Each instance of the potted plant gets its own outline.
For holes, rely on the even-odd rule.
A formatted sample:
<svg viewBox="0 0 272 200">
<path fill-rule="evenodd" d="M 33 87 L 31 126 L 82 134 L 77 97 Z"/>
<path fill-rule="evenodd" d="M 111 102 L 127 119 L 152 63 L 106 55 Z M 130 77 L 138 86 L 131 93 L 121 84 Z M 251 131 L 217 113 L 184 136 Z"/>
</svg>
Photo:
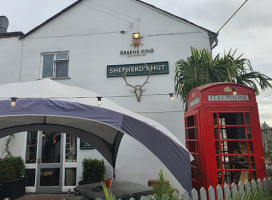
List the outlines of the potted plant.
<svg viewBox="0 0 272 200">
<path fill-rule="evenodd" d="M 25 178 L 23 177 L 24 173 L 25 165 L 23 160 L 21 157 L 9 156 L 8 156 L 3 159 L 0 158 L 0 199 L 9 198 L 10 198 L 14 199 L 24 195 L 25 193 Z"/>
<path fill-rule="evenodd" d="M 94 183 L 96 182 L 100 182 L 103 180 L 105 173 L 105 165 L 103 160 L 102 160 L 86 158 L 82 161 L 83 170 L 82 172 L 83 178 L 82 176 L 83 180 L 79 182 L 79 185 L 86 184 Z"/>
</svg>

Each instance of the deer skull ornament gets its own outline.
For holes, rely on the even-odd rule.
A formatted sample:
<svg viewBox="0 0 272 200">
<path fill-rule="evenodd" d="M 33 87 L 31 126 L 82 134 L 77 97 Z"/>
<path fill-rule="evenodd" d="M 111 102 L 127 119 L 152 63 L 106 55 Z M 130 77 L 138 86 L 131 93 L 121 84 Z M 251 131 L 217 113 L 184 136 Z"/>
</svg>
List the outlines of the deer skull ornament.
<svg viewBox="0 0 272 200">
<path fill-rule="evenodd" d="M 125 72 L 123 76 L 123 78 L 126 83 L 126 85 L 131 87 L 134 89 L 130 92 L 133 93 L 136 95 L 137 102 L 140 102 L 141 100 L 141 96 L 144 91 L 145 93 L 145 89 L 143 89 L 143 87 L 147 82 L 148 84 L 148 80 L 151 74 L 151 70 L 149 66 L 146 65 L 146 68 L 149 72 L 148 76 L 146 80 L 143 84 L 139 85 L 136 85 L 134 86 L 128 83 L 126 79 L 126 75 L 128 71 L 128 68 Z"/>
</svg>

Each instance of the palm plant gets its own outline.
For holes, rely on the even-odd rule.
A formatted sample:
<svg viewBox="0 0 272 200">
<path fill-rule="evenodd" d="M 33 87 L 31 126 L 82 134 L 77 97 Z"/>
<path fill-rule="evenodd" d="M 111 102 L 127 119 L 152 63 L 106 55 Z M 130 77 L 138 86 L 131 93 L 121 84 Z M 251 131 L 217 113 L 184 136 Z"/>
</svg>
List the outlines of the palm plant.
<svg viewBox="0 0 272 200">
<path fill-rule="evenodd" d="M 163 175 L 163 171 L 161 170 L 160 169 L 159 176 L 159 180 L 158 182 L 153 188 L 154 197 L 150 199 L 159 200 L 178 200 L 180 199 L 178 194 L 177 194 L 175 189 L 169 182 L 166 177 L 166 176 Z"/>
<path fill-rule="evenodd" d="M 187 108 L 186 100 L 189 93 L 193 88 L 209 83 L 218 82 L 232 82 L 240 84 L 246 85 L 256 90 L 256 93 L 258 96 L 259 92 L 258 86 L 263 90 L 268 88 L 272 88 L 270 81 L 272 81 L 271 78 L 259 72 L 254 71 L 249 60 L 241 57 L 243 56 L 241 55 L 235 58 L 236 51 L 232 52 L 231 50 L 222 57 L 218 53 L 213 59 L 211 54 L 208 50 L 204 49 L 199 51 L 195 48 L 191 48 L 191 53 L 192 55 L 185 60 L 182 59 L 176 62 L 175 75 L 175 94 L 180 95 Z"/>
</svg>

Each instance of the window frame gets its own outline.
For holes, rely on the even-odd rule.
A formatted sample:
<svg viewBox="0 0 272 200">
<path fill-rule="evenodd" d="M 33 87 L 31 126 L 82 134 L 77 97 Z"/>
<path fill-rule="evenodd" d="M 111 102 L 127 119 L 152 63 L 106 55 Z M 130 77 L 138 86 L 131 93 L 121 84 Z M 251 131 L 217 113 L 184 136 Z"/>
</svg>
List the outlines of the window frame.
<svg viewBox="0 0 272 200">
<path fill-rule="evenodd" d="M 69 74 L 69 67 L 70 53 L 67 49 L 66 51 L 61 51 L 49 52 L 45 52 L 41 53 L 41 64 L 40 79 L 48 78 L 56 80 L 61 79 L 70 79 Z M 43 77 L 44 61 L 44 57 L 45 55 L 49 55 L 52 54 L 54 55 L 53 60 L 53 66 L 52 64 L 53 70 L 53 76 L 47 77 Z M 66 62 L 67 60 L 67 76 L 65 77 L 56 77 L 56 72 L 57 68 L 56 66 L 58 62 Z M 60 54 L 67 54 L 67 59 L 57 59 L 57 55 Z"/>
</svg>

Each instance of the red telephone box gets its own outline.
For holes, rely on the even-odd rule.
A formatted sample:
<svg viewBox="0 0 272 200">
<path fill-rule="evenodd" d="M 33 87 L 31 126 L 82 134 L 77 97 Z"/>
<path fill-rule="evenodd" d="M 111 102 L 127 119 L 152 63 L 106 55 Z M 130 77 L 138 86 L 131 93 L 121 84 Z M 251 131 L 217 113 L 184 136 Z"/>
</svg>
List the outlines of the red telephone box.
<svg viewBox="0 0 272 200">
<path fill-rule="evenodd" d="M 217 83 L 207 84 L 196 88 L 191 91 L 187 99 L 188 105 L 188 110 L 185 114 L 185 123 L 186 145 L 189 150 L 195 159 L 191 164 L 192 179 L 193 187 L 197 189 L 203 186 L 207 189 L 211 184 L 214 188 L 219 184 L 224 185 L 225 183 L 230 184 L 233 182 L 237 184 L 240 180 L 244 184 L 247 180 L 262 178 L 266 177 L 266 172 L 264 160 L 264 156 L 258 111 L 255 95 L 255 90 L 246 86 L 238 84 L 225 82 L 223 83 Z"/>
</svg>

